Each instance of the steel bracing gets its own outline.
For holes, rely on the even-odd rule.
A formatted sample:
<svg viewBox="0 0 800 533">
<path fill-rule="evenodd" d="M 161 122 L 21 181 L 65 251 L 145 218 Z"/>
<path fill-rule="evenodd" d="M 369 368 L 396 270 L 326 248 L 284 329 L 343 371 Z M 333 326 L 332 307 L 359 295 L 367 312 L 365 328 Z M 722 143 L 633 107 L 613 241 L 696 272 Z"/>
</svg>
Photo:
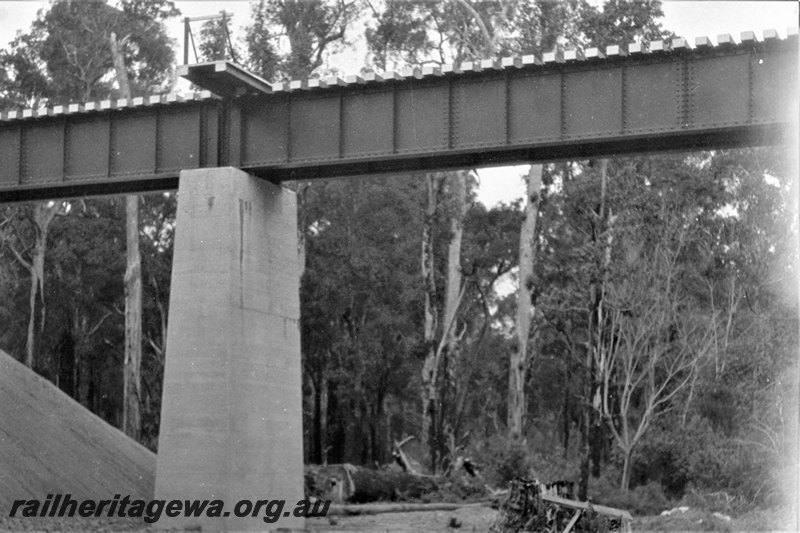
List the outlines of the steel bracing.
<svg viewBox="0 0 800 533">
<path fill-rule="evenodd" d="M 785 142 L 798 118 L 798 41 L 796 29 L 783 38 L 767 29 L 759 39 L 752 31 L 743 33 L 737 43 L 728 35 L 720 35 L 715 43 L 703 36 L 690 45 L 686 40 L 658 41 L 543 55 L 500 58 L 439 67 L 427 66 L 396 72 L 271 84 L 226 62 L 186 67 L 183 75 L 209 90 L 185 97 L 166 95 L 10 111 L 0 114 L 0 202 L 176 188 L 179 170 L 232 165 L 272 181 L 393 172 L 468 167 L 630 153 L 746 146 Z"/>
</svg>

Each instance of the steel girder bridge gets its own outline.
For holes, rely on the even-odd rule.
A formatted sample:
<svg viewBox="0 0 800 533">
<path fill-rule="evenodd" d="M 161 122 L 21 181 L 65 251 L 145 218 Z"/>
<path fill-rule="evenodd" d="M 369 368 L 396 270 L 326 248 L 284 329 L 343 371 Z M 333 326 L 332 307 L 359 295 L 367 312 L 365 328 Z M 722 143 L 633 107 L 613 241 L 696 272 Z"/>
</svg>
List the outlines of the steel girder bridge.
<svg viewBox="0 0 800 533">
<path fill-rule="evenodd" d="M 768 30 L 762 39 L 747 31 L 736 45 L 730 36 L 720 35 L 717 44 L 699 37 L 691 48 L 684 39 L 586 50 L 582 57 L 573 52 L 506 58 L 341 78 L 311 79 L 271 84 L 227 62 L 180 67 L 182 75 L 206 90 L 186 97 L 163 95 L 10 111 L 0 114 L 0 199 L 11 201 L 177 188 L 179 170 L 233 166 L 276 183 L 286 180 L 417 170 L 457 168 L 640 152 L 701 149 L 781 143 L 797 116 L 797 32 L 783 38 Z"/>
<path fill-rule="evenodd" d="M 295 194 L 279 185 L 284 180 L 469 167 L 644 152 L 708 149 L 797 142 L 798 96 L 798 30 L 790 30 L 784 39 L 769 29 L 760 37 L 745 31 L 736 43 L 728 34 L 710 39 L 659 41 L 536 56 L 511 57 L 385 73 L 272 84 L 227 62 L 183 66 L 180 73 L 204 90 L 189 96 L 164 95 L 9 111 L 0 114 L 0 202 L 179 189 L 179 199 L 170 302 L 164 390 L 155 496 L 162 499 L 224 499 L 229 506 L 241 498 L 299 500 L 303 497 L 299 309 Z M 163 525 L 237 530 L 303 526 L 302 517 L 285 516 L 269 527 L 257 518 L 220 517 L 159 522 Z"/>
</svg>

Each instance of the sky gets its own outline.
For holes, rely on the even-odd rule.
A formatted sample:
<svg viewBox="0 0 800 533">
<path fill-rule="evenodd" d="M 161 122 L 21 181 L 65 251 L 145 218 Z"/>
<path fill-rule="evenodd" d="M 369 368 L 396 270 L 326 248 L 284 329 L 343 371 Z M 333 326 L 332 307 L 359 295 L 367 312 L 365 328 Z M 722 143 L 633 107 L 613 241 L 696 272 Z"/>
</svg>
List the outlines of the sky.
<svg viewBox="0 0 800 533">
<path fill-rule="evenodd" d="M 788 27 L 798 27 L 798 2 L 794 1 L 664 1 L 662 5 L 664 16 L 662 26 L 693 42 L 695 37 L 706 36 L 715 39 L 718 34 L 729 33 L 737 40 L 742 31 L 755 31 L 759 38 L 763 29 L 776 29 L 781 37 L 785 36 Z M 501 201 L 508 202 L 524 196 L 524 187 L 520 176 L 527 172 L 527 165 L 513 167 L 504 167 L 493 169 L 481 169 L 479 173 L 481 182 L 478 199 L 490 207 Z M 0 0 L 0 47 L 5 47 L 18 30 L 27 30 L 39 9 L 46 9 L 49 4 L 48 0 Z M 245 34 L 243 28 L 249 21 L 249 1 L 232 1 L 208 0 L 204 1 L 177 1 L 176 5 L 181 11 L 183 17 L 194 17 L 215 14 L 223 9 L 233 14 L 233 38 L 237 39 Z M 337 66 L 343 74 L 357 73 L 365 60 L 363 52 L 356 51 L 330 57 L 329 61 Z M 183 31 L 181 21 L 177 20 L 167 27 L 180 48 L 176 56 L 182 59 L 182 45 Z"/>
</svg>

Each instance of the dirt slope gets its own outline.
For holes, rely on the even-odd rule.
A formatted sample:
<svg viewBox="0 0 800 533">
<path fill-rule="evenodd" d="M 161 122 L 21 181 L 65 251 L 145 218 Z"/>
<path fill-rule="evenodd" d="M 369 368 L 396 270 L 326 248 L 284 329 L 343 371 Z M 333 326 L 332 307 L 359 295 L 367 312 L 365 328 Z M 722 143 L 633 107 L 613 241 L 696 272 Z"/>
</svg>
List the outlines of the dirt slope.
<svg viewBox="0 0 800 533">
<path fill-rule="evenodd" d="M 154 454 L 96 416 L 51 384 L 5 353 L 0 350 L 0 516 L 7 515 L 14 499 L 44 499 L 48 493 L 70 493 L 73 499 L 95 498 L 110 499 L 116 494 L 149 500 L 153 496 L 156 458 Z"/>
</svg>

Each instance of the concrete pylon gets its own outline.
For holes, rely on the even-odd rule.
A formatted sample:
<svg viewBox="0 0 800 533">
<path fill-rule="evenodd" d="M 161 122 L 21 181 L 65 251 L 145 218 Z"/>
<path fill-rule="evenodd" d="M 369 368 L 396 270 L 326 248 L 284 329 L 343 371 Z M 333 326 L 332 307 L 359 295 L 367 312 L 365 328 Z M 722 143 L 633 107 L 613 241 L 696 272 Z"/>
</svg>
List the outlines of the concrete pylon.
<svg viewBox="0 0 800 533">
<path fill-rule="evenodd" d="M 223 500 L 228 517 L 169 518 L 165 510 L 156 527 L 202 527 L 202 531 L 226 531 L 303 529 L 304 518 L 292 516 L 297 502 L 303 498 L 303 460 L 296 197 L 293 192 L 230 167 L 182 171 L 180 177 L 158 456 L 155 494 L 156 500 Z M 247 509 L 246 503 L 234 508 L 242 500 L 286 500 L 285 506 L 278 514 L 275 502 L 250 511 L 257 516 L 236 517 Z M 281 516 L 271 524 L 263 518 Z"/>
</svg>

